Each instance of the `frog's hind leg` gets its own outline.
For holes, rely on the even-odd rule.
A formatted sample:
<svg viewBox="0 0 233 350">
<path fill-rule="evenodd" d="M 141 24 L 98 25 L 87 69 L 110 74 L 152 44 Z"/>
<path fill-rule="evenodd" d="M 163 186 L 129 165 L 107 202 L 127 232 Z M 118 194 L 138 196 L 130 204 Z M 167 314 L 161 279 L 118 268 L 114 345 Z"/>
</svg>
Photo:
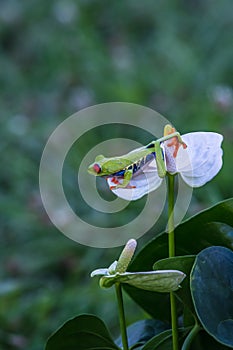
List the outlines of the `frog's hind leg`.
<svg viewBox="0 0 233 350">
<path fill-rule="evenodd" d="M 164 158 L 164 154 L 160 144 L 160 139 L 156 141 L 153 141 L 146 147 L 153 150 L 151 153 L 155 159 L 157 168 L 157 170 L 159 177 L 163 178 L 166 174 L 166 170 Z"/>
</svg>

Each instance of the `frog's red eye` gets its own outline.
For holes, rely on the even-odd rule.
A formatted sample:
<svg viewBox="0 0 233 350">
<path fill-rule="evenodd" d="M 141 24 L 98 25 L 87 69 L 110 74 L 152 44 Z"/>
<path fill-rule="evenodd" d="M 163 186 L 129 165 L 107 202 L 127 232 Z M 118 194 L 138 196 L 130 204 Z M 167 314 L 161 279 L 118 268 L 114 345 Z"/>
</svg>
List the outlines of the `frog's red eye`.
<svg viewBox="0 0 233 350">
<path fill-rule="evenodd" d="M 93 169 L 97 174 L 101 172 L 101 166 L 100 168 L 99 164 L 95 163 L 93 166 Z"/>
</svg>

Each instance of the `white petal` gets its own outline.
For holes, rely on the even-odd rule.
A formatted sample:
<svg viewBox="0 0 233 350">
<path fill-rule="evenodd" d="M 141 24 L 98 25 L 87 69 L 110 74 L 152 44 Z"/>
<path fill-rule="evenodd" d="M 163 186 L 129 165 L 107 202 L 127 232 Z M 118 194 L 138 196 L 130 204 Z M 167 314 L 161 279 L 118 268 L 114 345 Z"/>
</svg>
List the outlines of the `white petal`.
<svg viewBox="0 0 233 350">
<path fill-rule="evenodd" d="M 118 263 L 118 261 L 114 261 L 110 266 L 109 265 L 108 272 L 110 275 L 115 273 L 116 267 Z"/>
<path fill-rule="evenodd" d="M 192 187 L 198 187 L 203 185 L 212 179 L 220 170 L 222 166 L 222 153 L 221 144 L 223 139 L 222 135 L 216 133 L 210 132 L 196 132 L 183 135 L 182 136 L 183 141 L 187 144 L 186 150 L 181 147 L 179 149 L 176 160 L 177 171 L 180 172 L 181 176 L 186 183 Z"/>
<path fill-rule="evenodd" d="M 97 269 L 93 271 L 92 271 L 90 276 L 93 277 L 99 275 L 104 276 L 102 275 L 107 275 L 108 273 L 108 269 L 106 268 L 99 268 L 101 269 Z"/>
<path fill-rule="evenodd" d="M 162 182 L 162 178 L 158 176 L 156 164 L 155 160 L 150 161 L 152 162 L 146 164 L 142 169 L 132 176 L 129 185 L 125 188 L 121 188 L 111 189 L 114 194 L 121 198 L 129 201 L 138 199 L 142 197 L 152 191 L 156 190 L 160 186 Z M 115 178 L 110 176 L 107 180 L 109 187 L 117 185 L 111 181 Z M 118 178 L 120 184 L 123 182 L 123 178 Z M 135 188 L 130 188 L 132 186 Z"/>
</svg>

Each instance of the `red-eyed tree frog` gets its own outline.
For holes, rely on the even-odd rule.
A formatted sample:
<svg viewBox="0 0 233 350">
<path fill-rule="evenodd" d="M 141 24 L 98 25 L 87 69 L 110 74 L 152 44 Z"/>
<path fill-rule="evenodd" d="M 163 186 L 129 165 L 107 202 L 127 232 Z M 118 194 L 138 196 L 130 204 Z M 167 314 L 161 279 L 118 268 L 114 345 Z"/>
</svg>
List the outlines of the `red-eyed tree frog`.
<svg viewBox="0 0 233 350">
<path fill-rule="evenodd" d="M 180 173 L 181 177 L 185 183 L 192 187 L 198 187 L 202 186 L 212 179 L 220 170 L 222 166 L 222 158 L 223 152 L 221 146 L 223 139 L 223 135 L 213 132 L 192 132 L 181 136 L 171 125 L 166 125 L 164 129 L 164 136 L 156 141 L 152 141 L 147 145 L 134 150 L 125 155 L 108 158 L 101 155 L 96 157 L 95 162 L 89 166 L 88 171 L 90 174 L 106 178 L 109 186 L 113 193 L 126 200 L 136 200 L 148 193 L 158 188 L 162 183 L 166 173 L 173 174 Z"/>
<path fill-rule="evenodd" d="M 95 162 L 88 167 L 88 172 L 93 175 L 106 178 L 109 185 L 110 189 L 120 197 L 127 200 L 134 200 L 139 198 L 158 187 L 167 172 L 166 165 L 166 160 L 164 154 L 164 142 L 167 141 L 166 147 L 172 147 L 172 153 L 173 157 L 176 157 L 179 147 L 181 146 L 185 149 L 187 147 L 180 135 L 171 125 L 166 125 L 164 129 L 164 136 L 158 140 L 150 142 L 148 145 L 138 148 L 124 155 L 107 158 L 102 155 L 98 155 L 95 160 Z"/>
</svg>

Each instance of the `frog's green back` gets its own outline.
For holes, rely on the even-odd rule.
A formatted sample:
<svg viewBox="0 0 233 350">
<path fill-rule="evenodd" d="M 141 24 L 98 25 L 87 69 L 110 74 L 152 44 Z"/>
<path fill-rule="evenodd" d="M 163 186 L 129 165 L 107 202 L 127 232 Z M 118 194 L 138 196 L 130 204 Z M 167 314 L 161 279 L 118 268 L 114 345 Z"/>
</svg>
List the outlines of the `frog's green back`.
<svg viewBox="0 0 233 350">
<path fill-rule="evenodd" d="M 150 148 L 149 149 L 145 147 L 141 147 L 126 154 L 122 156 L 118 156 L 109 158 L 96 158 L 96 161 L 99 160 L 99 166 L 100 164 L 102 170 L 99 176 L 104 175 L 110 175 L 119 171 L 133 164 L 138 162 L 144 157 L 149 154 L 153 152 L 154 150 Z"/>
<path fill-rule="evenodd" d="M 98 155 L 96 158 L 94 163 L 90 165 L 88 169 L 89 173 L 90 173 L 96 176 L 102 176 L 111 175 L 118 172 L 135 163 L 140 162 L 142 158 L 153 152 L 154 152 L 154 148 L 147 147 L 150 145 L 148 145 L 136 149 L 124 155 L 120 156 L 111 157 L 107 158 L 102 155 Z M 95 164 L 102 170 L 97 173 L 92 169 L 94 169 Z"/>
</svg>

